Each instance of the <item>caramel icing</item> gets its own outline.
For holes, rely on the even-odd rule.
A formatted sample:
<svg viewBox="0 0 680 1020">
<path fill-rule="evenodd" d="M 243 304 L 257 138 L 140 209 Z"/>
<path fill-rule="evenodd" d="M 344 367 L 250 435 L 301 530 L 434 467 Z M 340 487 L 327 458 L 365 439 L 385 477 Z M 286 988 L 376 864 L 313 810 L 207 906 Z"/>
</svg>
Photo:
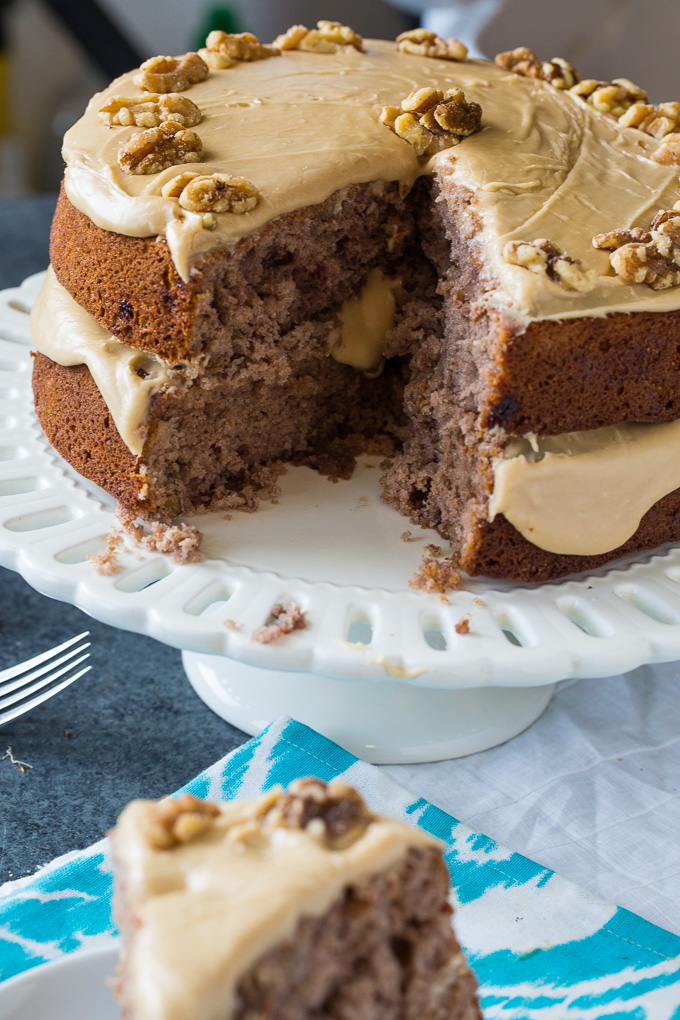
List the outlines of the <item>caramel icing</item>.
<svg viewBox="0 0 680 1020">
<path fill-rule="evenodd" d="M 75 302 L 66 289 L 59 284 L 50 266 L 32 310 L 30 324 L 34 346 L 41 353 L 64 366 L 87 365 L 111 413 L 121 438 L 134 455 L 141 456 L 146 434 L 146 422 L 150 399 L 160 388 L 170 383 L 169 368 L 160 358 L 120 343 Z"/>
<path fill-rule="evenodd" d="M 220 813 L 205 833 L 168 851 L 152 848 L 145 835 L 150 802 L 135 801 L 121 814 L 115 834 L 116 855 L 123 873 L 126 898 L 137 924 L 134 936 L 134 951 L 127 989 L 135 1016 L 142 1020 L 222 1020 L 230 1015 L 238 979 L 268 951 L 291 936 L 300 917 L 321 917 L 341 895 L 346 886 L 370 878 L 397 863 L 413 847 L 440 846 L 425 832 L 383 817 L 371 822 L 355 842 L 343 849 L 330 849 L 307 830 L 285 828 L 263 831 L 256 818 L 272 794 L 252 802 L 220 804 Z"/>
<path fill-rule="evenodd" d="M 369 373 L 374 373 L 381 363 L 385 335 L 394 324 L 396 303 L 393 291 L 398 282 L 385 277 L 380 270 L 374 269 L 370 273 L 360 295 L 344 301 L 338 313 L 340 324 L 332 329 L 328 339 L 329 354 L 337 361 Z"/>
<path fill-rule="evenodd" d="M 502 513 L 529 542 L 554 553 L 592 555 L 614 550 L 634 534 L 644 513 L 662 497 L 680 486 L 680 422 L 661 424 L 629 424 L 551 437 L 512 438 L 502 457 L 494 461 L 494 488 L 489 505 L 489 520 Z M 31 329 L 35 348 L 61 365 L 88 365 L 124 442 L 135 456 L 142 455 L 145 433 L 150 396 L 172 382 L 172 371 L 162 360 L 118 342 L 74 301 L 49 269 L 31 315 Z M 329 353 L 359 369 L 369 370 L 379 360 L 384 333 L 390 324 L 390 282 L 376 271 L 362 297 L 345 302 L 341 323 L 353 323 L 356 330 L 340 336 L 342 346 Z M 380 309 L 367 339 L 364 317 L 367 293 L 371 307 Z"/>
<path fill-rule="evenodd" d="M 680 486 L 680 421 L 662 424 L 632 423 L 551 437 L 532 437 L 511 440 L 504 457 L 494 460 L 494 488 L 489 504 L 489 521 L 501 513 L 530 543 L 553 553 L 576 555 L 596 555 L 617 549 L 635 533 L 643 516 L 657 501 Z"/>
<path fill-rule="evenodd" d="M 445 61 L 399 53 L 393 43 L 367 40 L 365 53 L 350 49 L 333 55 L 288 51 L 283 56 L 212 71 L 207 80 L 191 87 L 190 96 L 204 114 L 196 129 L 204 142 L 206 161 L 189 168 L 207 173 L 225 171 L 247 177 L 264 196 L 254 211 L 241 215 L 219 213 L 215 231 L 206 230 L 200 215 L 181 210 L 176 199 L 162 198 L 161 186 L 187 167 L 178 165 L 156 175 L 128 176 L 117 165 L 117 150 L 137 128 L 110 128 L 98 122 L 97 111 L 115 96 L 138 96 L 131 71 L 92 99 L 84 115 L 64 138 L 66 193 L 73 204 L 104 229 L 135 236 L 165 235 L 178 269 L 186 280 L 198 255 L 212 248 L 230 245 L 273 218 L 322 201 L 346 185 L 376 180 L 399 181 L 407 190 L 421 173 L 437 172 L 446 188 L 447 181 L 473 190 L 481 224 L 480 249 L 490 277 L 488 300 L 511 313 L 520 325 L 531 320 L 647 310 L 664 311 L 680 307 L 680 287 L 656 292 L 641 284 L 628 284 L 611 273 L 607 253 L 591 248 L 592 235 L 618 227 L 647 226 L 658 208 L 670 208 L 678 196 L 677 169 L 649 160 L 659 141 L 633 129 L 626 129 L 572 95 L 535 80 L 511 74 L 486 61 Z M 483 130 L 421 165 L 412 147 L 378 121 L 382 106 L 398 104 L 409 92 L 424 85 L 460 88 L 483 108 Z M 532 240 L 544 236 L 603 275 L 587 294 L 570 292 L 549 279 L 505 262 L 501 253 L 508 239 Z"/>
</svg>

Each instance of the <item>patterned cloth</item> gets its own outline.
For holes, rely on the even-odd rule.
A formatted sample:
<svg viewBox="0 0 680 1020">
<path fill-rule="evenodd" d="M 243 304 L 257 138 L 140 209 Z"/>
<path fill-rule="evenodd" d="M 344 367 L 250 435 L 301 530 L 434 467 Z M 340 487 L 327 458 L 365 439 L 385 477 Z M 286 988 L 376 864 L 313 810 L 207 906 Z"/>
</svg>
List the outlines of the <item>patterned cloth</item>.
<svg viewBox="0 0 680 1020">
<path fill-rule="evenodd" d="M 299 722 L 282 719 L 191 781 L 184 789 L 209 800 L 251 797 L 278 784 L 311 774 L 327 781 L 339 776 L 357 787 L 374 810 L 416 824 L 443 840 L 452 880 L 456 930 L 481 985 L 481 1005 L 487 1020 L 680 1020 L 680 938 L 609 903 L 471 829 L 424 800 L 415 798 L 382 771 L 365 763 Z M 0 898 L 0 975 L 4 979 L 68 953 L 109 943 L 117 936 L 111 912 L 112 877 L 106 839 L 85 850 L 58 859 L 29 880 L 3 887 Z"/>
</svg>

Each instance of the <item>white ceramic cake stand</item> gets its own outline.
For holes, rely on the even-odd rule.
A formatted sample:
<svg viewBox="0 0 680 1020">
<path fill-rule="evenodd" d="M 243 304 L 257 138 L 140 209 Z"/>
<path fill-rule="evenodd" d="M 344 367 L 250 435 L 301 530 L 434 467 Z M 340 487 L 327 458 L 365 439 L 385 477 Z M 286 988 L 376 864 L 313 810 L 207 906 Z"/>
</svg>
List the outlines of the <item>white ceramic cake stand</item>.
<svg viewBox="0 0 680 1020">
<path fill-rule="evenodd" d="M 377 458 L 363 458 L 351 481 L 334 484 L 307 469 L 290 469 L 283 478 L 278 503 L 264 503 L 256 514 L 212 514 L 193 520 L 205 534 L 203 563 L 175 566 L 167 556 L 141 551 L 120 554 L 120 571 L 109 578 L 96 573 L 86 556 L 100 549 L 113 524 L 114 503 L 108 495 L 79 476 L 49 447 L 35 419 L 31 400 L 27 313 L 41 279 L 33 276 L 20 288 L 0 293 L 0 564 L 18 571 L 40 592 L 74 604 L 101 621 L 150 636 L 184 650 L 184 665 L 194 689 L 213 710 L 248 733 L 256 733 L 278 714 L 287 713 L 315 727 L 362 757 L 375 762 L 416 762 L 468 754 L 505 741 L 531 724 L 547 706 L 556 682 L 569 677 L 614 675 L 648 662 L 680 659 L 680 548 L 672 547 L 620 561 L 616 567 L 559 583 L 533 586 L 475 580 L 446 598 L 409 591 L 408 584 L 428 542 L 438 542 L 436 534 L 413 527 L 379 500 Z M 300 604 L 308 626 L 268 645 L 253 642 L 252 631 L 265 623 L 276 602 Z M 469 634 L 455 631 L 462 618 L 469 619 Z M 414 533 L 410 542 L 399 538 L 407 528 Z"/>
</svg>

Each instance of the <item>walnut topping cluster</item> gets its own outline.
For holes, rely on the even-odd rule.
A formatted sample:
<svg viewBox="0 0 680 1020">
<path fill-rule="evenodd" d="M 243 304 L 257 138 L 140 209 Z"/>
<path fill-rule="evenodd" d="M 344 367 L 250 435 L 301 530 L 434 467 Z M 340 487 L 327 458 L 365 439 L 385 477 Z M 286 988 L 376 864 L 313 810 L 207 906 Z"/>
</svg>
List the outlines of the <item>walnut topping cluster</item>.
<svg viewBox="0 0 680 1020">
<path fill-rule="evenodd" d="M 199 799 L 186 792 L 175 799 L 163 800 L 151 806 L 144 822 L 144 832 L 146 840 L 152 848 L 163 850 L 191 841 L 209 828 L 220 813 L 218 806 Z"/>
<path fill-rule="evenodd" d="M 118 154 L 119 165 L 125 173 L 133 175 L 158 173 L 177 164 L 201 162 L 203 155 L 203 149 L 200 137 L 193 130 L 185 129 L 179 121 L 168 120 L 156 127 L 134 133 L 121 147 Z"/>
<path fill-rule="evenodd" d="M 155 56 L 142 63 L 139 73 L 133 78 L 134 84 L 142 90 L 151 93 L 168 93 L 184 91 L 194 84 L 206 79 L 209 72 L 208 66 L 198 53 L 189 52 L 177 57 L 163 56 Z"/>
<path fill-rule="evenodd" d="M 201 121 L 202 115 L 198 106 L 189 99 L 177 93 L 151 94 L 143 97 L 131 98 L 120 96 L 112 97 L 98 112 L 99 121 L 109 126 L 136 126 L 146 128 L 156 127 L 166 121 L 171 120 L 179 123 L 185 127 L 192 127 Z"/>
<path fill-rule="evenodd" d="M 421 28 L 416 28 L 402 33 L 397 37 L 396 42 L 397 49 L 405 53 L 439 59 L 444 59 L 460 61 L 466 58 L 468 51 L 466 45 L 454 38 L 444 39 L 432 31 Z"/>
<path fill-rule="evenodd" d="M 199 50 L 198 55 L 208 66 L 214 69 L 225 69 L 231 67 L 239 61 L 250 62 L 280 55 L 278 47 L 262 44 L 254 34 L 248 32 L 240 33 L 228 33 L 218 30 L 213 30 L 207 36 L 205 48 Z"/>
<path fill-rule="evenodd" d="M 637 100 L 619 119 L 619 123 L 623 126 L 636 128 L 653 137 L 661 139 L 672 133 L 677 133 L 680 128 L 680 102 L 665 102 L 656 106 Z"/>
<path fill-rule="evenodd" d="M 650 158 L 660 164 L 667 165 L 680 166 L 680 133 L 672 133 L 665 136 L 658 147 Z"/>
<path fill-rule="evenodd" d="M 680 201 L 670 210 L 661 210 L 655 217 L 648 232 L 638 228 L 613 230 L 593 237 L 592 243 L 595 248 L 611 251 L 610 262 L 616 274 L 625 281 L 631 283 L 643 283 L 655 290 L 666 289 L 680 284 Z"/>
<path fill-rule="evenodd" d="M 503 255 L 508 263 L 525 268 L 537 274 L 543 275 L 569 290 L 580 292 L 588 292 L 596 285 L 597 273 L 585 265 L 581 260 L 571 257 L 551 241 L 547 239 L 537 239 L 531 242 L 519 241 L 510 241 L 504 246 Z"/>
<path fill-rule="evenodd" d="M 179 92 L 208 77 L 209 68 L 197 53 L 190 52 L 178 57 L 158 56 L 145 61 L 133 81 L 138 88 L 149 94 L 142 97 L 132 98 L 121 96 L 112 97 L 98 112 L 98 120 L 109 126 L 136 126 L 146 129 L 133 134 L 119 149 L 118 162 L 123 172 L 133 175 L 155 174 L 178 164 L 200 162 L 204 156 L 201 138 L 190 128 L 201 121 L 202 115 L 198 106 Z"/>
<path fill-rule="evenodd" d="M 424 87 L 409 94 L 401 103 L 400 107 L 385 106 L 380 115 L 381 122 L 414 147 L 418 157 L 429 157 L 442 150 L 456 145 L 464 138 L 478 131 L 481 124 L 482 110 L 479 104 L 467 101 L 463 92 L 456 88 L 443 92 L 432 87 Z"/>
<path fill-rule="evenodd" d="M 567 90 L 602 113 L 615 118 L 622 127 L 632 127 L 660 140 L 662 145 L 649 157 L 657 163 L 680 166 L 680 102 L 666 102 L 655 106 L 648 103 L 646 91 L 624 77 L 607 82 L 591 79 L 583 79 L 572 65 L 558 57 L 549 62 L 540 61 L 533 51 L 525 47 L 520 47 L 513 50 L 500 53 L 494 58 L 497 65 L 516 74 L 543 80 L 559 89 Z"/>
<path fill-rule="evenodd" d="M 298 50 L 321 53 L 335 53 L 346 47 L 350 47 L 360 51 L 363 51 L 363 38 L 348 26 L 334 21 L 321 20 L 317 22 L 317 28 L 310 30 L 302 25 L 294 25 L 274 40 L 273 46 L 279 51 Z"/>
<path fill-rule="evenodd" d="M 339 781 L 334 781 L 329 784 L 317 779 L 310 778 L 294 781 L 286 792 L 279 797 L 264 817 L 264 824 L 267 829 L 283 828 L 294 829 L 304 829 L 330 849 L 342 850 L 356 842 L 375 818 L 354 788 Z"/>
<path fill-rule="evenodd" d="M 227 212 L 241 214 L 254 209 L 261 197 L 256 187 L 244 177 L 221 173 L 206 175 L 188 171 L 173 178 L 162 187 L 162 195 L 166 197 L 177 198 L 181 207 L 190 211 L 198 213 L 216 212 L 220 213 Z"/>
<path fill-rule="evenodd" d="M 230 34 L 214 30 L 207 37 L 205 50 L 176 57 L 157 56 L 146 61 L 132 81 L 148 95 L 134 98 L 114 96 L 98 111 L 98 120 L 109 126 L 136 126 L 146 129 L 133 134 L 119 149 L 118 162 L 124 172 L 131 175 L 157 174 L 174 166 L 202 162 L 204 154 L 202 140 L 191 128 L 203 119 L 199 106 L 178 92 L 207 78 L 210 66 L 220 68 L 232 66 L 236 61 L 251 61 L 279 55 L 279 49 L 262 45 L 252 33 Z M 218 226 L 214 213 L 228 212 L 241 214 L 254 209 L 261 197 L 256 187 L 246 178 L 223 173 L 204 174 L 190 172 L 177 175 L 163 186 L 161 192 L 164 197 L 177 198 L 182 208 L 201 215 L 203 228 L 213 230 Z"/>
<path fill-rule="evenodd" d="M 609 115 L 617 119 L 622 118 L 634 104 L 643 103 L 647 97 L 646 92 L 630 80 L 622 77 L 609 82 L 603 82 L 592 79 L 584 79 L 570 89 L 572 93 L 591 105 L 602 113 Z"/>
<path fill-rule="evenodd" d="M 554 58 L 550 61 L 541 61 L 533 51 L 525 46 L 500 53 L 495 57 L 495 63 L 500 67 L 519 75 L 544 80 L 555 88 L 564 90 L 571 88 L 581 81 L 580 75 L 572 65 L 562 58 Z"/>
<path fill-rule="evenodd" d="M 616 118 L 620 126 L 634 128 L 660 140 L 661 144 L 651 155 L 651 159 L 661 164 L 680 166 L 680 102 L 664 102 L 657 106 L 647 103 L 646 92 L 629 80 L 621 78 L 608 83 L 590 79 L 582 81 L 569 90 L 603 113 Z"/>
</svg>

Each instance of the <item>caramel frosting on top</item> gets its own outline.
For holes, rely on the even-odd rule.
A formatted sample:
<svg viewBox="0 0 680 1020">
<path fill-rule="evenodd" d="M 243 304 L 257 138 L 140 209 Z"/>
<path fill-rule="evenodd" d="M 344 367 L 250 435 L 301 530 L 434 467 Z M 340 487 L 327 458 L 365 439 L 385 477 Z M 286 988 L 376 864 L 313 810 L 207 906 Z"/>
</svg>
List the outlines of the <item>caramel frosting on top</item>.
<svg viewBox="0 0 680 1020">
<path fill-rule="evenodd" d="M 130 72 L 92 99 L 84 115 L 65 136 L 66 192 L 71 202 L 102 228 L 135 237 L 166 236 L 177 269 L 186 280 L 203 251 L 232 244 L 277 216 L 320 202 L 347 185 L 371 181 L 397 181 L 408 189 L 420 174 L 435 172 L 444 185 L 462 185 L 473 192 L 481 227 L 477 239 L 488 277 L 487 302 L 502 308 L 520 324 L 539 319 L 602 315 L 616 311 L 663 311 L 680 308 L 680 287 L 655 292 L 643 284 L 629 284 L 612 274 L 607 253 L 591 248 L 593 234 L 630 226 L 647 226 L 657 210 L 671 208 L 678 197 L 678 169 L 651 161 L 658 140 L 619 123 L 570 94 L 538 80 L 517 76 L 483 60 L 451 61 L 400 53 L 393 43 L 366 40 L 364 53 L 351 48 L 330 55 L 291 50 L 273 59 L 241 63 L 224 70 L 212 70 L 206 80 L 190 87 L 190 97 L 202 110 L 203 120 L 194 128 L 203 140 L 205 161 L 190 168 L 203 173 L 226 172 L 247 177 L 263 196 L 251 212 L 218 214 L 216 229 L 207 230 L 202 216 L 181 209 L 177 200 L 161 197 L 162 186 L 187 168 L 183 164 L 153 175 L 126 175 L 117 164 L 118 149 L 137 128 L 105 126 L 97 120 L 97 111 L 114 96 L 138 96 Z M 398 104 L 410 91 L 428 85 L 441 89 L 460 88 L 483 109 L 482 130 L 421 164 L 412 146 L 378 121 L 382 106 Z M 530 240 L 546 238 L 599 274 L 596 285 L 586 293 L 571 291 L 545 276 L 506 262 L 502 253 L 508 240 Z"/>
<path fill-rule="evenodd" d="M 231 1015 L 238 980 L 269 950 L 291 937 L 300 917 L 320 917 L 337 901 L 346 887 L 376 875 L 400 861 L 411 847 L 439 847 L 439 843 L 424 832 L 390 819 L 373 817 L 353 841 L 333 848 L 320 836 L 321 822 L 302 827 L 280 825 L 268 829 L 262 818 L 282 795 L 276 790 L 249 803 L 225 803 L 197 836 L 161 849 L 147 837 L 154 824 L 154 802 L 135 801 L 123 811 L 115 831 L 115 854 L 121 868 L 126 901 L 135 919 L 134 955 L 126 965 L 126 998 L 139 1020 L 217 1020 Z"/>
</svg>

